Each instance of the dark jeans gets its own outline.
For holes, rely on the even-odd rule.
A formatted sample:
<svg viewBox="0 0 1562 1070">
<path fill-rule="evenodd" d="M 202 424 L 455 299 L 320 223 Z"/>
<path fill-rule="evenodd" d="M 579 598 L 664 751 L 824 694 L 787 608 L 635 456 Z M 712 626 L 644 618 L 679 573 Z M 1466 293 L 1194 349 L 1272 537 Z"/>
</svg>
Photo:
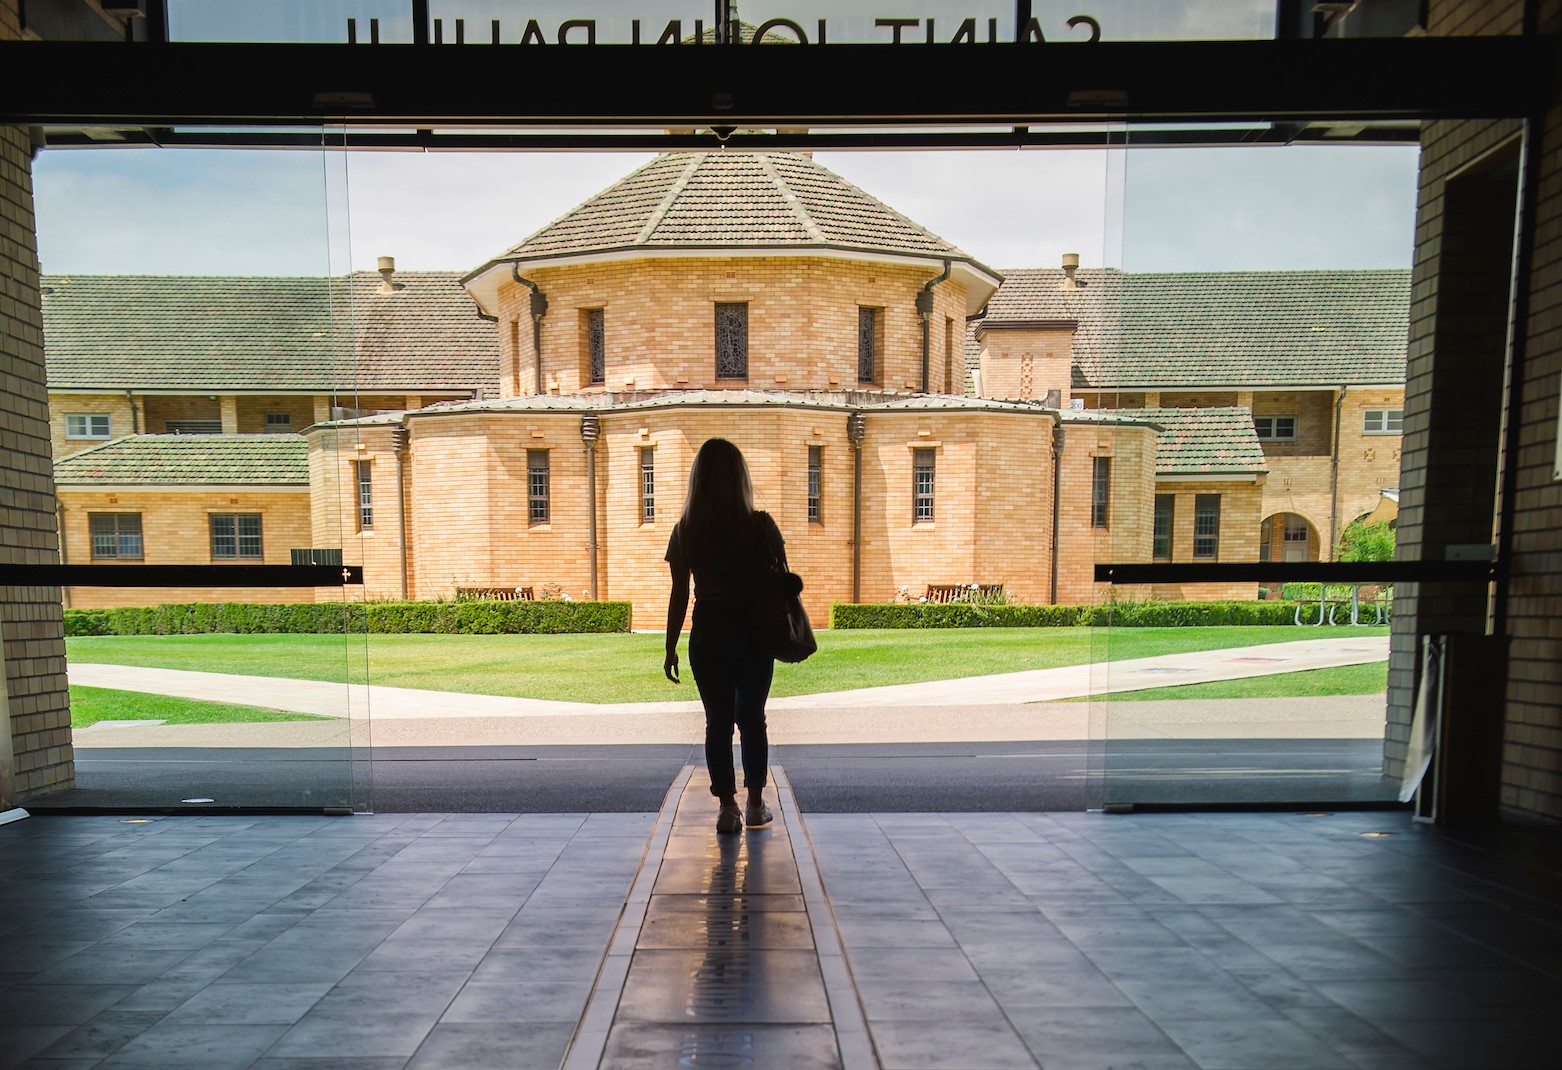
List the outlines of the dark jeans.
<svg viewBox="0 0 1562 1070">
<path fill-rule="evenodd" d="M 735 726 L 741 735 L 745 788 L 755 789 L 766 786 L 769 748 L 764 710 L 774 671 L 774 660 L 755 652 L 748 633 L 746 608 L 734 603 L 696 602 L 689 641 L 689 662 L 706 714 L 705 752 L 713 796 L 736 794 L 732 739 Z"/>
</svg>

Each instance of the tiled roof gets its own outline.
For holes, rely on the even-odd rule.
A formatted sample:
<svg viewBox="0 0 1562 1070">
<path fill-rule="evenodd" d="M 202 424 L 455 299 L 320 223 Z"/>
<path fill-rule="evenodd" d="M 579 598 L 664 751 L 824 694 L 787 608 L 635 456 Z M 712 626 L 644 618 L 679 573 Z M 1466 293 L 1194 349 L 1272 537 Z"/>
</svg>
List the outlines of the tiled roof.
<svg viewBox="0 0 1562 1070">
<path fill-rule="evenodd" d="M 172 485 L 211 484 L 234 485 L 251 484 L 308 486 L 307 441 L 299 434 L 273 434 L 269 435 L 133 435 L 107 441 L 54 462 L 55 482 L 61 485 L 100 484 L 149 484 Z"/>
<path fill-rule="evenodd" d="M 462 390 L 496 392 L 498 377 L 498 335 L 493 323 L 478 319 L 476 307 L 453 272 L 396 272 L 393 280 L 403 287 L 392 294 L 380 294 L 382 279 L 377 272 L 355 272 L 350 279 L 317 277 L 44 276 L 43 305 L 48 384 L 54 389 L 362 392 Z"/>
<path fill-rule="evenodd" d="M 715 152 L 662 154 L 505 252 L 501 260 L 530 260 L 627 249 L 826 247 L 972 261 L 971 257 L 805 155 L 796 153 Z"/>
<path fill-rule="evenodd" d="M 1051 321 L 1075 321 L 1073 388 L 1282 387 L 1397 384 L 1404 382 L 1411 273 L 1403 269 L 1145 273 L 1093 270 L 1079 271 L 1080 290 L 1063 291 L 1061 269 L 1024 269 L 1005 273 L 1005 281 L 989 301 L 982 325 L 984 329 Z"/>
<path fill-rule="evenodd" d="M 1161 408 L 1117 410 L 1122 414 L 1145 419 L 1161 427 L 1157 442 L 1156 475 L 1187 474 L 1233 475 L 1267 471 L 1266 460 L 1254 429 L 1250 410 L 1244 407 L 1184 409 Z"/>
</svg>

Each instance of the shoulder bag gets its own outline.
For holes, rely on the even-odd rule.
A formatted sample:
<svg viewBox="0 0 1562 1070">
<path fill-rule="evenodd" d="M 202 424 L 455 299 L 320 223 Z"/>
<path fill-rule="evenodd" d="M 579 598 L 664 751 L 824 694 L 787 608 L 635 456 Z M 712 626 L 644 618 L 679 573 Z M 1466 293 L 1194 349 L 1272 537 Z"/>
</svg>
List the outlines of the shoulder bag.
<svg viewBox="0 0 1562 1070">
<path fill-rule="evenodd" d="M 800 663 L 817 651 L 817 645 L 809 618 L 800 600 L 803 580 L 789 569 L 783 549 L 779 555 L 765 552 L 755 598 L 755 638 L 762 652 L 783 663 Z"/>
</svg>

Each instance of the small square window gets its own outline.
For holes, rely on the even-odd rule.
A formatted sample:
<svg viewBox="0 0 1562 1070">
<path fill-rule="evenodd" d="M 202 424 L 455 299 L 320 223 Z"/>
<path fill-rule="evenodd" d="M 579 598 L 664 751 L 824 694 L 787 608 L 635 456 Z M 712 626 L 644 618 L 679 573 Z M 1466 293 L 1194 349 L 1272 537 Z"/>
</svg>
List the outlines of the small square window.
<svg viewBox="0 0 1562 1070">
<path fill-rule="evenodd" d="M 272 434 L 283 434 L 292 432 L 292 414 L 288 412 L 267 412 L 265 416 L 265 433 Z"/>
<path fill-rule="evenodd" d="M 211 514 L 209 518 L 211 546 L 212 560 L 263 560 L 262 519 L 260 514 Z"/>
<path fill-rule="evenodd" d="M 66 424 L 66 437 L 70 439 L 89 439 L 98 440 L 111 438 L 110 419 L 109 414 L 93 413 L 91 414 L 67 414 L 65 418 Z"/>
<path fill-rule="evenodd" d="M 91 541 L 91 557 L 95 560 L 139 560 L 143 559 L 142 518 L 140 513 L 89 513 L 89 529 Z"/>
<path fill-rule="evenodd" d="M 1363 434 L 1402 434 L 1403 409 L 1364 409 L 1363 422 Z"/>
<path fill-rule="evenodd" d="M 1264 441 L 1294 441 L 1296 437 L 1296 417 L 1292 415 L 1266 415 L 1252 417 L 1257 437 Z"/>
</svg>

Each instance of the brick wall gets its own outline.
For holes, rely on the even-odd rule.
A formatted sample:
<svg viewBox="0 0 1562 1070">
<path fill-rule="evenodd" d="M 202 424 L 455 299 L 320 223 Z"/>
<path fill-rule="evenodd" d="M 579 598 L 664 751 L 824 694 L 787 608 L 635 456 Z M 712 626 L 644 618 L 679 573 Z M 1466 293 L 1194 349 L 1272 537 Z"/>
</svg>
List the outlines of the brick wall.
<svg viewBox="0 0 1562 1070">
<path fill-rule="evenodd" d="M 0 475 L 0 559 L 8 564 L 49 564 L 57 561 L 49 420 L 46 391 L 29 136 L 24 128 L 0 126 L 0 369 L 5 383 L 0 398 L 0 440 L 4 447 Z M 0 590 L 0 629 L 9 695 L 9 777 L 0 769 L 0 781 L 9 784 L 15 798 L 0 797 L 0 807 L 72 786 L 74 778 L 63 640 L 61 593 L 57 587 L 13 586 Z M 0 40 L 20 36 L 17 0 L 0 0 Z M 0 748 L 0 764 L 8 760 L 4 748 Z"/>
<path fill-rule="evenodd" d="M 727 437 L 744 451 L 754 480 L 757 507 L 772 511 L 786 538 L 790 563 L 806 579 L 805 605 L 821 624 L 831 602 L 852 600 L 854 455 L 845 430 L 849 411 L 845 406 L 705 405 L 683 408 L 603 409 L 596 457 L 599 597 L 633 602 L 637 627 L 655 627 L 666 609 L 666 541 L 682 507 L 689 467 L 700 444 L 710 437 Z M 930 583 L 1000 583 L 1022 603 L 1045 603 L 1051 593 L 1052 413 L 913 411 L 869 412 L 864 443 L 861 590 L 864 601 L 889 601 L 903 585 L 917 595 Z M 581 410 L 413 415 L 406 469 L 412 598 L 451 597 L 459 586 L 556 586 L 576 599 L 591 588 L 586 456 L 580 433 Z M 1148 556 L 1155 434 L 1145 427 L 1091 427 L 1066 464 L 1060 600 L 1091 599 L 1093 563 L 1111 557 L 1096 544 L 1103 533 L 1116 541 L 1118 555 Z M 400 569 L 389 428 L 365 426 L 357 443 L 328 430 L 311 433 L 312 545 L 344 545 L 344 559 L 365 566 L 365 594 L 393 597 Z M 1091 457 L 1104 448 L 1114 459 L 1113 510 L 1109 532 L 1093 533 L 1088 524 Z M 545 524 L 528 520 L 527 450 L 546 450 L 550 462 L 550 517 Z M 377 521 L 371 535 L 352 532 L 355 500 L 351 464 L 366 459 L 374 466 Z M 930 524 L 913 518 L 913 460 L 919 448 L 935 455 L 935 518 Z M 819 521 L 807 519 L 807 467 L 810 446 L 822 451 Z M 641 451 L 653 456 L 655 514 L 643 518 Z"/>
<path fill-rule="evenodd" d="M 268 490 L 253 488 L 129 488 L 104 492 L 78 486 L 62 486 L 58 491 L 68 563 L 92 563 L 89 516 L 98 513 L 133 513 L 141 516 L 144 558 L 139 562 L 103 562 L 99 563 L 184 564 L 221 564 L 211 557 L 209 514 L 240 513 L 261 515 L 263 560 L 242 562 L 254 564 L 289 564 L 291 549 L 310 546 L 310 505 L 308 488 L 301 486 Z M 107 588 L 71 587 L 65 592 L 71 608 L 93 608 L 201 601 L 288 602 L 309 599 L 299 590 L 287 588 Z"/>
<path fill-rule="evenodd" d="M 1049 391 L 1058 390 L 1060 407 L 1067 408 L 1071 394 L 1073 327 L 1060 326 L 1051 328 L 1017 329 L 990 328 L 982 332 L 982 347 L 979 360 L 981 396 L 1008 399 L 1046 399 Z"/>
<path fill-rule="evenodd" d="M 1493 372 L 1490 279 L 1466 278 L 1467 263 L 1494 261 L 1497 256 L 1483 222 L 1483 176 L 1522 129 L 1518 120 L 1438 122 L 1424 128 L 1413 282 L 1399 539 L 1401 557 L 1438 559 L 1450 543 L 1490 540 L 1492 489 L 1499 460 L 1517 469 L 1508 588 L 1510 655 L 1503 704 L 1502 804 L 1513 811 L 1562 819 L 1562 658 L 1555 623 L 1562 614 L 1562 592 L 1554 579 L 1562 570 L 1562 490 L 1552 473 L 1557 443 L 1558 380 L 1562 367 L 1562 329 L 1557 312 L 1562 285 L 1562 109 L 1552 108 L 1537 125 L 1540 139 L 1538 213 L 1523 226 L 1533 250 L 1528 319 L 1516 325 L 1527 352 L 1516 411 L 1503 413 L 1501 352 Z M 1386 768 L 1394 776 L 1401 771 L 1413 697 L 1417 635 L 1433 631 L 1483 631 L 1486 603 L 1479 590 L 1422 584 L 1397 591 L 1390 665 Z M 1429 31 L 1438 35 L 1515 33 L 1521 25 L 1522 3 L 1434 0 L 1429 15 Z M 1519 454 L 1507 458 L 1490 432 L 1499 414 L 1518 423 Z M 1562 4 L 1549 0 L 1540 7 L 1541 30 L 1555 34 L 1562 26 Z"/>
<path fill-rule="evenodd" d="M 56 460 L 98 444 L 101 440 L 71 438 L 66 435 L 66 416 L 76 414 L 99 414 L 108 416 L 110 437 L 131 434 L 138 418 L 133 412 L 131 402 L 122 394 L 53 394 L 48 397 L 49 421 L 52 455 Z"/>
<path fill-rule="evenodd" d="M 528 276 L 545 292 L 550 305 L 542 327 L 544 392 L 568 394 L 590 389 L 581 310 L 603 308 L 607 390 L 735 387 L 743 384 L 715 378 L 714 305 L 719 302 L 748 302 L 749 361 L 747 385 L 754 389 L 853 389 L 857 384 L 858 308 L 883 308 L 883 388 L 901 391 L 917 389 L 921 383 L 922 325 L 914 306 L 916 293 L 941 270 L 806 257 L 711 257 L 694 259 L 650 259 L 535 269 Z M 531 393 L 534 357 L 529 288 L 510 282 L 500 289 L 501 389 L 508 393 Z M 965 286 L 948 280 L 937 287 L 929 345 L 930 390 L 945 393 L 945 336 L 963 346 L 963 334 L 942 329 L 944 320 L 965 321 Z M 963 377 L 953 391 L 963 392 Z"/>
</svg>

